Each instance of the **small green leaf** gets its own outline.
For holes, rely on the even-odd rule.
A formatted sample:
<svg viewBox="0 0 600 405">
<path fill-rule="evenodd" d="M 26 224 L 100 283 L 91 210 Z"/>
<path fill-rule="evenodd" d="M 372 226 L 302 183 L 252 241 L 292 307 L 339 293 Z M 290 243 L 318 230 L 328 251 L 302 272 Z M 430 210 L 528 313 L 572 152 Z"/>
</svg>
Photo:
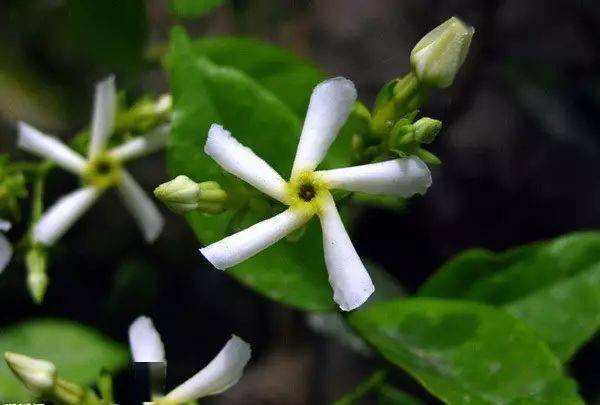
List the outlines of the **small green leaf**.
<svg viewBox="0 0 600 405">
<path fill-rule="evenodd" d="M 289 177 L 301 128 L 301 122 L 288 106 L 259 84 L 241 71 L 228 67 L 220 66 L 195 53 L 186 34 L 177 28 L 173 32 L 168 62 L 174 107 L 174 117 L 168 155 L 168 163 L 171 176 L 186 175 L 195 181 L 215 180 L 225 187 L 232 184 L 232 176 L 224 175 L 219 166 L 202 151 L 209 126 L 213 123 L 219 123 L 229 130 L 243 144 L 251 148 L 285 178 Z M 325 310 L 334 308 L 322 251 L 322 238 L 318 221 L 313 219 L 307 226 L 304 236 L 297 242 L 282 241 L 226 272 L 252 288 L 273 299 L 308 310 Z M 188 214 L 187 218 L 198 239 L 205 244 L 221 239 L 228 234 L 230 220 L 236 218 L 237 211 L 229 211 L 222 214 L 210 216 L 194 213 Z M 342 167 L 347 165 L 349 158 L 338 145 L 343 145 L 335 141 L 323 166 L 328 167 Z M 271 214 L 249 209 L 244 215 L 243 223 L 249 225 L 264 219 Z"/>
<path fill-rule="evenodd" d="M 350 314 L 349 322 L 366 340 L 388 360 L 408 372 L 433 394 L 446 403 L 453 404 L 475 403 L 479 404 L 538 403 L 579 404 L 583 403 L 577 394 L 575 382 L 564 376 L 560 362 L 532 329 L 503 311 L 485 305 L 469 302 L 436 299 L 416 298 L 378 303 Z"/>
<path fill-rule="evenodd" d="M 170 0 L 170 6 L 171 12 L 180 17 L 185 18 L 192 18 L 199 17 L 210 12 L 217 7 L 223 4 L 225 0 Z"/>
<path fill-rule="evenodd" d="M 309 62 L 284 49 L 251 38 L 229 37 L 210 37 L 192 41 L 192 49 L 195 54 L 204 56 L 218 65 L 231 67 L 239 70 L 255 80 L 292 109 L 300 119 L 304 117 L 313 88 L 326 77 L 324 73 Z"/>
<path fill-rule="evenodd" d="M 447 263 L 425 283 L 420 292 L 424 296 L 467 299 L 499 306 L 533 326 L 548 343 L 561 360 L 566 361 L 600 328 L 600 279 L 600 232 L 580 232 L 563 236 L 547 242 L 540 242 L 519 247 L 500 253 L 483 250 L 470 250 L 460 254 Z"/>
<path fill-rule="evenodd" d="M 59 374 L 63 378 L 84 385 L 93 384 L 97 379 L 102 369 L 113 372 L 123 367 L 127 364 L 129 357 L 127 350 L 121 345 L 103 336 L 95 330 L 70 321 L 57 319 L 44 319 L 27 321 L 5 329 L 0 334 L 0 354 L 9 351 L 19 353 L 53 362 L 56 366 Z M 0 363 L 0 400 L 21 401 L 30 397 L 29 393 L 10 371 L 3 359 Z"/>
</svg>

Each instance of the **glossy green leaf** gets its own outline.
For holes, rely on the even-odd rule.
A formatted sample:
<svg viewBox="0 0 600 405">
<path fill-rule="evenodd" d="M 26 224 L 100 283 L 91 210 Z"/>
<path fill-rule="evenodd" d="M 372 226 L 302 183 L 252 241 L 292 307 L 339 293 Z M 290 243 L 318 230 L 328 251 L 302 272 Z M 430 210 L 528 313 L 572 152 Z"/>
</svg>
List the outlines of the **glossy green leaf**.
<svg viewBox="0 0 600 405">
<path fill-rule="evenodd" d="M 287 50 L 250 38 L 228 37 L 210 37 L 193 40 L 192 45 L 194 52 L 204 56 L 219 65 L 236 68 L 255 80 L 286 104 L 300 117 L 304 116 L 312 90 L 315 85 L 326 78 L 323 72 L 307 61 L 296 56 Z"/>
<path fill-rule="evenodd" d="M 127 364 L 129 357 L 128 351 L 121 345 L 109 339 L 92 329 L 70 321 L 55 319 L 43 319 L 24 322 L 2 330 L 0 334 L 0 354 L 8 351 L 20 353 L 36 358 L 48 360 L 55 364 L 60 376 L 68 380 L 84 385 L 94 384 L 99 375 L 101 370 L 115 371 L 123 367 Z M 2 358 L 0 365 L 0 400 L 22 401 L 30 397 L 27 390 L 23 387 L 22 383 L 15 378 Z"/>
<path fill-rule="evenodd" d="M 577 394 L 575 383 L 564 376 L 560 362 L 536 333 L 525 324 L 505 312 L 486 305 L 471 302 L 422 298 L 415 298 L 380 303 L 355 312 L 349 315 L 349 322 L 366 340 L 388 360 L 408 372 L 435 396 L 450 404 L 482 404 L 535 403 L 578 404 L 583 403 Z"/>
<path fill-rule="evenodd" d="M 224 3 L 224 0 L 170 0 L 170 6 L 171 12 L 180 17 L 187 18 L 192 18 L 201 16 L 211 11 Z"/>
<path fill-rule="evenodd" d="M 547 242 L 540 242 L 511 249 L 505 252 L 497 253 L 485 250 L 469 250 L 453 258 L 428 280 L 421 290 L 419 295 L 449 298 L 460 298 L 483 302 L 507 308 L 514 315 L 524 320 L 536 329 L 560 358 L 565 361 L 600 328 L 600 289 L 598 285 L 598 267 L 593 264 L 600 264 L 600 232 L 580 232 L 563 236 Z"/>
<path fill-rule="evenodd" d="M 106 67 L 120 69 L 129 68 L 141 62 L 143 55 L 146 38 L 146 2 L 142 0 L 67 0 L 66 5 L 67 25 L 69 36 L 76 46 L 76 51 L 89 59 Z"/>
<path fill-rule="evenodd" d="M 209 125 L 219 123 L 229 130 L 240 142 L 249 147 L 269 163 L 285 178 L 289 176 L 301 128 L 301 122 L 287 105 L 243 72 L 229 67 L 220 66 L 195 53 L 186 35 L 182 30 L 177 29 L 173 32 L 168 63 L 174 106 L 174 117 L 168 155 L 169 170 L 172 176 L 183 174 L 197 181 L 216 180 L 225 185 L 232 185 L 231 176 L 226 176 L 214 161 L 202 151 Z M 309 224 L 303 237 L 297 242 L 282 241 L 226 272 L 270 298 L 308 310 L 325 310 L 334 308 L 322 251 L 322 238 L 318 222 L 314 218 Z M 231 233 L 228 225 L 237 213 L 229 211 L 223 214 L 210 216 L 194 213 L 188 215 L 189 222 L 200 241 L 205 244 L 213 242 Z M 349 158 L 343 152 L 338 139 L 333 145 L 323 166 L 347 166 Z M 272 215 L 272 211 L 268 208 L 263 212 L 252 210 L 248 211 L 242 222 L 246 226 Z"/>
<path fill-rule="evenodd" d="M 511 314 L 525 321 L 535 329 L 548 343 L 550 347 L 562 361 L 566 361 L 576 352 L 578 348 L 591 338 L 600 327 L 600 262 L 587 270 L 519 300 L 513 302 L 505 307 Z"/>
</svg>

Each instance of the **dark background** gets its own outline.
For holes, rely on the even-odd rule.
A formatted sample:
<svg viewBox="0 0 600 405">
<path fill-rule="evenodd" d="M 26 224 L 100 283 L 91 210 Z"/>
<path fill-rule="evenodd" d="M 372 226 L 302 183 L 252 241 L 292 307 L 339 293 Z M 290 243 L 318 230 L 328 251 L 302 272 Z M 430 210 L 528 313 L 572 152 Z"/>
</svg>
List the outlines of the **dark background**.
<svg viewBox="0 0 600 405">
<path fill-rule="evenodd" d="M 600 228 L 600 144 L 598 115 L 600 108 L 600 3 L 592 0 L 426 1 L 359 0 L 297 1 L 235 1 L 203 18 L 184 23 L 193 35 L 238 34 L 262 38 L 311 59 L 332 75 L 343 75 L 355 81 L 362 101 L 370 104 L 382 84 L 409 71 L 408 54 L 420 36 L 454 14 L 476 28 L 469 55 L 452 88 L 434 93 L 422 113 L 443 121 L 445 127 L 432 149 L 444 163 L 434 171 L 434 183 L 426 196 L 412 199 L 403 214 L 370 208 L 357 212 L 352 238 L 359 253 L 392 273 L 411 294 L 429 274 L 455 253 L 474 246 L 498 250 L 576 230 Z M 207 363 L 234 332 L 253 344 L 252 363 L 239 385 L 206 403 L 320 404 L 337 398 L 376 368 L 377 361 L 356 353 L 310 330 L 303 314 L 264 299 L 208 265 L 197 251 L 198 244 L 182 218 L 164 210 L 168 225 L 156 245 L 146 246 L 120 201 L 110 192 L 69 232 L 53 254 L 50 286 L 43 306 L 33 305 L 25 289 L 23 267 L 15 262 L 0 278 L 0 327 L 31 317 L 66 317 L 92 326 L 125 343 L 128 324 L 139 314 L 151 315 L 164 339 L 169 363 L 169 387 L 177 385 Z M 66 138 L 88 122 L 93 83 L 109 72 L 117 72 L 119 83 L 133 94 L 168 91 L 164 74 L 154 62 L 130 62 L 125 43 L 105 41 L 117 50 L 113 61 L 89 52 L 69 25 L 68 1 L 2 1 L 0 14 L 0 151 L 14 151 L 16 120 L 22 120 Z M 587 401 L 600 403 L 600 346 L 597 340 L 584 347 L 569 367 Z M 142 32 L 152 46 L 159 50 L 176 20 L 170 15 L 164 1 L 146 1 L 148 26 L 132 33 Z M 134 163 L 132 171 L 148 191 L 166 179 L 163 155 Z M 74 178 L 57 170 L 48 182 L 47 204 L 77 185 Z M 398 385 L 434 403 L 415 383 L 399 373 Z M 118 398 L 124 404 L 131 395 L 124 372 L 117 380 Z"/>
</svg>

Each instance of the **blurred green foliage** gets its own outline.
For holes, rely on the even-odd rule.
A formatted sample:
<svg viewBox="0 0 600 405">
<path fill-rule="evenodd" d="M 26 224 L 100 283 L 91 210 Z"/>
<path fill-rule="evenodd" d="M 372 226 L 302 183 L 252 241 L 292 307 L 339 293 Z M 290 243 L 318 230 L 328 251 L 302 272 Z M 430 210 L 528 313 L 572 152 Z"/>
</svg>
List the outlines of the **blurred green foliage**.
<svg viewBox="0 0 600 405">
<path fill-rule="evenodd" d="M 179 17 L 186 18 L 192 18 L 199 17 L 209 12 L 224 3 L 224 0 L 170 0 L 169 3 L 172 14 L 173 13 Z"/>
<path fill-rule="evenodd" d="M 17 324 L 0 332 L 0 353 L 10 351 L 54 362 L 62 378 L 84 385 L 91 385 L 99 376 L 102 369 L 114 372 L 125 366 L 129 360 L 129 354 L 123 346 L 103 336 L 97 332 L 89 328 L 67 320 L 49 319 L 32 320 Z M 0 399 L 6 401 L 20 401 L 31 396 L 25 388 L 13 375 L 3 360 L 0 364 Z"/>
</svg>

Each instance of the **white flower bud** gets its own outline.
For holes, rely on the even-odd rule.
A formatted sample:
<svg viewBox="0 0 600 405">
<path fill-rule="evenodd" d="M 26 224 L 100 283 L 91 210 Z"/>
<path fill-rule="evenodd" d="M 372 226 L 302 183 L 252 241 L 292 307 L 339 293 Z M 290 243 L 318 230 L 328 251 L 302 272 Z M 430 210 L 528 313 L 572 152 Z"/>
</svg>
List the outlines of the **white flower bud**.
<svg viewBox="0 0 600 405">
<path fill-rule="evenodd" d="M 39 396 L 52 389 L 56 382 L 56 367 L 50 362 L 44 360 L 36 359 L 17 353 L 6 352 L 4 355 L 6 362 L 12 371 L 27 387 L 34 395 Z"/>
<path fill-rule="evenodd" d="M 471 40 L 474 33 L 474 29 L 465 25 L 461 20 L 456 17 L 452 17 L 428 33 L 416 44 L 411 53 L 410 59 L 412 67 L 420 80 L 425 83 L 436 87 L 443 88 L 450 86 L 453 82 L 454 78 L 465 59 L 468 52 Z"/>
</svg>

